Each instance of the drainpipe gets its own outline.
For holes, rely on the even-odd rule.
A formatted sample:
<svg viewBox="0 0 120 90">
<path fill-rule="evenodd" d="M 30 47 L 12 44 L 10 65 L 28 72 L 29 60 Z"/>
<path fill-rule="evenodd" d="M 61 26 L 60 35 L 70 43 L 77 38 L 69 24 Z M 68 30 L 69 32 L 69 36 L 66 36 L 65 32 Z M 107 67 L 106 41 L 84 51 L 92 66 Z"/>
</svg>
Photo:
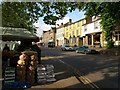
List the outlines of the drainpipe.
<svg viewBox="0 0 120 90">
<path fill-rule="evenodd" d="M 94 46 L 94 35 L 92 35 L 92 46 Z"/>
</svg>

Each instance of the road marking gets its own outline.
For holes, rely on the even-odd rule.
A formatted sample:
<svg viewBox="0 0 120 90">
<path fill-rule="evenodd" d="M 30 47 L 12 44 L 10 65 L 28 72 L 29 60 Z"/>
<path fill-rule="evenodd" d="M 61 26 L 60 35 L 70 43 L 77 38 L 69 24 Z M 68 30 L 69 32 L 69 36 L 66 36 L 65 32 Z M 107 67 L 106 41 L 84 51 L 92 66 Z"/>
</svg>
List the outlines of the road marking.
<svg viewBox="0 0 120 90">
<path fill-rule="evenodd" d="M 64 61 L 58 58 L 55 58 L 58 59 L 59 62 L 60 62 L 67 65 L 69 67 L 74 70 L 74 73 L 76 73 L 78 75 L 76 76 L 77 80 L 79 78 L 80 81 L 83 82 L 83 84 L 87 84 L 90 85 L 93 88 L 101 89 L 95 84 L 90 80 L 83 75 L 79 71 L 81 72 L 69 64 L 65 63 Z M 54 55 L 55 57 L 56 55 Z M 78 76 L 80 76 L 78 77 Z M 48 59 L 49 59 L 49 58 Z M 79 77 L 80 77 L 80 78 Z"/>
<path fill-rule="evenodd" d="M 89 79 L 80 73 L 77 69 L 66 63 L 60 59 L 58 59 L 61 63 L 65 64 L 74 70 L 74 74 L 75 72 L 78 76 L 77 76 L 80 80 L 82 82 L 85 84 L 89 84 L 92 88 L 97 88 L 98 89 L 100 88 Z M 78 77 L 79 75 L 81 77 Z"/>
</svg>

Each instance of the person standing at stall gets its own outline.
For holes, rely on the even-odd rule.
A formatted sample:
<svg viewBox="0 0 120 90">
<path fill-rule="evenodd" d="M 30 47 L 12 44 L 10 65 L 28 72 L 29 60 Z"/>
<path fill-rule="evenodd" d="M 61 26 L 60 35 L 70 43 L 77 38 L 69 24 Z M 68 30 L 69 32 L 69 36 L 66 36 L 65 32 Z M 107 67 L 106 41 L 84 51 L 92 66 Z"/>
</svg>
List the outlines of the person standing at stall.
<svg viewBox="0 0 120 90">
<path fill-rule="evenodd" d="M 6 64 L 9 65 L 10 61 L 10 52 L 9 54 L 10 49 L 6 43 L 3 49 L 2 54 L 3 67 L 7 66 L 6 65 Z"/>
<path fill-rule="evenodd" d="M 3 47 L 3 52 L 7 52 L 11 50 L 10 49 L 6 43 L 4 49 Z"/>
<path fill-rule="evenodd" d="M 9 53 L 10 49 L 6 43 L 5 45 L 2 52 L 2 57 L 3 61 L 7 61 L 9 57 Z"/>
</svg>

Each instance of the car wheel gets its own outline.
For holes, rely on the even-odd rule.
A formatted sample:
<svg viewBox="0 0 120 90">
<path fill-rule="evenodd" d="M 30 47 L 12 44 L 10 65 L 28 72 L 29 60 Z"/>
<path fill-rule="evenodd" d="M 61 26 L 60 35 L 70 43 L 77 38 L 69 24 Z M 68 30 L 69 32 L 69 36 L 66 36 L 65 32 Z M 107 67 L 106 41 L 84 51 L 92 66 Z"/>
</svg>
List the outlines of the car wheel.
<svg viewBox="0 0 120 90">
<path fill-rule="evenodd" d="M 79 53 L 77 49 L 76 52 L 77 53 Z"/>
</svg>

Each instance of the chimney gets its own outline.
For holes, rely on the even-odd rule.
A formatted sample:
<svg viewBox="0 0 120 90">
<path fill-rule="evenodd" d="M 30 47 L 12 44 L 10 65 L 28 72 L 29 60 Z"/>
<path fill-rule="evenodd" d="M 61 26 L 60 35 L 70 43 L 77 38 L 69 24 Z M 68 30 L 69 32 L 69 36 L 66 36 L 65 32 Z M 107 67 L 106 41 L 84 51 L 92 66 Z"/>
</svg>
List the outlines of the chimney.
<svg viewBox="0 0 120 90">
<path fill-rule="evenodd" d="M 56 25 L 59 26 L 59 24 Z"/>
<path fill-rule="evenodd" d="M 61 23 L 61 26 L 63 26 L 63 23 Z"/>
<path fill-rule="evenodd" d="M 69 23 L 72 23 L 72 19 L 69 19 Z"/>
</svg>

